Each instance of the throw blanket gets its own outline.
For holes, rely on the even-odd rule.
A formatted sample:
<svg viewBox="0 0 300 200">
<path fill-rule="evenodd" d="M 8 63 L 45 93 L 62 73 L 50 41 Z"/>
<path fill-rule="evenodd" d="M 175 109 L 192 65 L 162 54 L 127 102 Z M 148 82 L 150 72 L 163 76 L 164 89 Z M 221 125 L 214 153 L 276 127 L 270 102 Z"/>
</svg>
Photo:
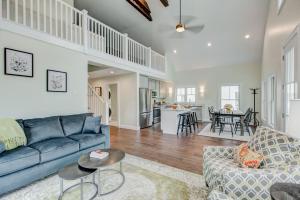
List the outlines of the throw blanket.
<svg viewBox="0 0 300 200">
<path fill-rule="evenodd" d="M 6 150 L 10 150 L 18 147 L 19 146 L 26 145 L 27 143 L 27 139 L 23 130 L 17 122 L 13 119 L 3 118 L 4 119 L 0 119 L 0 140 L 3 144 L 4 142 L 5 148 Z"/>
</svg>

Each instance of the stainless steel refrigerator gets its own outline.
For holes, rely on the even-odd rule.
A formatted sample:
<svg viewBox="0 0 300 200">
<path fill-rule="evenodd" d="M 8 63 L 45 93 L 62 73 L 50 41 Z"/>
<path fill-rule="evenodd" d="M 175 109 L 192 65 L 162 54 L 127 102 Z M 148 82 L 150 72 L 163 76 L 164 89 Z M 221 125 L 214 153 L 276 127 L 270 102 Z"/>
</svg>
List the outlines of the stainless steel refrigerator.
<svg viewBox="0 0 300 200">
<path fill-rule="evenodd" d="M 139 91 L 139 103 L 140 121 L 140 128 L 144 128 L 152 126 L 151 113 L 151 97 L 150 90 L 145 88 L 140 88 Z"/>
</svg>

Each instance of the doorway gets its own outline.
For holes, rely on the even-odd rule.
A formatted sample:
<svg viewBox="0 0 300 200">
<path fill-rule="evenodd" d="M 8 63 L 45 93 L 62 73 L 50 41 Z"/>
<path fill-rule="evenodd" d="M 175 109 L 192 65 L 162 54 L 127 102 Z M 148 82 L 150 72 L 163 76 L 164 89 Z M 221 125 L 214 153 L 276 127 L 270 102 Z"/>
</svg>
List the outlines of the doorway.
<svg viewBox="0 0 300 200">
<path fill-rule="evenodd" d="M 119 126 L 120 121 L 119 110 L 119 93 L 118 88 L 119 90 L 118 83 L 111 83 L 109 84 L 108 85 L 108 96 L 109 114 L 109 124 L 112 126 Z"/>
</svg>

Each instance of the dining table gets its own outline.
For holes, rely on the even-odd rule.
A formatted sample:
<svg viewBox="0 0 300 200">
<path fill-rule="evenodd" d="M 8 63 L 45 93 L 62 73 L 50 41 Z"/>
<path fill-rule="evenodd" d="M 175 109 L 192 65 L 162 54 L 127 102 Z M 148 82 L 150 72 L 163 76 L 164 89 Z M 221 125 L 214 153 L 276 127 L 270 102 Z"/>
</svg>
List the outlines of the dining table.
<svg viewBox="0 0 300 200">
<path fill-rule="evenodd" d="M 217 120 L 216 120 L 219 116 L 219 118 L 226 117 L 240 118 L 241 134 L 241 136 L 244 136 L 244 128 L 245 124 L 244 123 L 245 113 L 242 111 L 238 110 L 228 111 L 224 109 L 219 109 L 221 110 L 213 110 L 212 124 L 212 131 L 215 132 L 216 124 Z"/>
</svg>

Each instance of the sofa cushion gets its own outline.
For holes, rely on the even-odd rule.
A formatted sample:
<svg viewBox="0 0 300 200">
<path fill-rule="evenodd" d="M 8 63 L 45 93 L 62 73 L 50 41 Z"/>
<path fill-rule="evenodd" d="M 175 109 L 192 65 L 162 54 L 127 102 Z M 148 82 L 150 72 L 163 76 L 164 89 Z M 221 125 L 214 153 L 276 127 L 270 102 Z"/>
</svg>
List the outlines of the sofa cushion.
<svg viewBox="0 0 300 200">
<path fill-rule="evenodd" d="M 238 167 L 238 163 L 235 163 L 233 159 L 229 159 L 225 158 L 216 157 L 214 158 L 210 158 L 205 160 L 204 165 L 204 173 L 205 179 L 209 187 L 210 188 L 214 189 L 214 188 L 223 190 L 222 189 L 222 176 L 225 169 L 225 171 L 229 168 L 236 168 Z"/>
<path fill-rule="evenodd" d="M 85 133 L 86 134 L 82 134 L 72 135 L 68 137 L 72 139 L 73 140 L 78 141 L 80 145 L 80 150 L 83 150 L 100 144 L 105 143 L 105 136 L 103 134 Z"/>
<path fill-rule="evenodd" d="M 50 139 L 36 143 L 32 144 L 30 147 L 35 149 L 39 151 L 40 153 L 40 157 L 41 163 L 49 161 L 63 157 L 79 151 L 79 143 L 76 141 L 72 140 L 68 138 L 53 138 L 55 139 Z"/>
<path fill-rule="evenodd" d="M 39 155 L 40 156 L 38 151 L 29 147 L 25 147 L 23 146 L 12 150 L 3 152 L 0 157 L 0 176 L 3 176 L 23 169 L 39 164 L 40 159 Z"/>
<path fill-rule="evenodd" d="M 0 142 L 0 153 L 4 152 L 5 150 L 5 144 L 2 142 Z"/>
<path fill-rule="evenodd" d="M 102 118 L 98 117 L 87 116 L 85 121 L 84 124 L 83 130 L 82 133 L 96 133 L 96 134 L 100 132 L 101 120 L 101 119 Z"/>
<path fill-rule="evenodd" d="M 70 135 L 82 133 L 83 126 L 87 115 L 85 114 L 79 114 L 77 115 L 61 116 L 61 122 L 64 132 L 65 136 L 69 136 Z"/>
<path fill-rule="evenodd" d="M 292 138 L 278 131 L 265 127 L 260 127 L 255 133 L 254 135 L 248 143 L 249 148 L 254 151 L 262 155 L 263 155 L 264 158 L 262 163 L 262 167 L 267 168 L 271 168 L 286 164 L 287 163 L 291 163 L 294 159 L 295 161 L 295 156 L 294 151 L 292 147 L 292 143 L 290 141 Z"/>
<path fill-rule="evenodd" d="M 24 128 L 27 139 L 27 145 L 30 145 L 47 139 L 61 137 L 65 137 L 59 120 L 59 117 L 48 117 L 46 118 L 41 118 L 26 120 L 24 120 L 23 125 L 24 123 Z"/>
</svg>

